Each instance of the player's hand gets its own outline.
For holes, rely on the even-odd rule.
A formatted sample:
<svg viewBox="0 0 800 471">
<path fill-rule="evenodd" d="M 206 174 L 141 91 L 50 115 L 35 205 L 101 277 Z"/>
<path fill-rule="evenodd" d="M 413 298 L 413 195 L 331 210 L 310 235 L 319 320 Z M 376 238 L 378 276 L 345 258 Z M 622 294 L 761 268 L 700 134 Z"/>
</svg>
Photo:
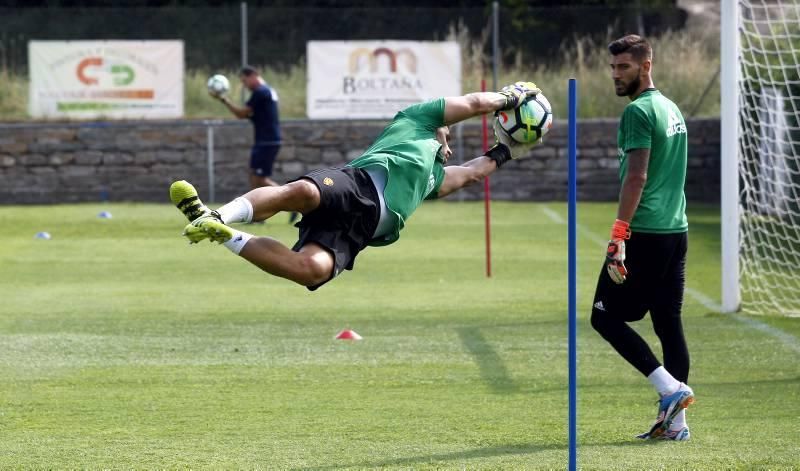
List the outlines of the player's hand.
<svg viewBox="0 0 800 471">
<path fill-rule="evenodd" d="M 520 144 L 513 140 L 502 128 L 499 123 L 496 117 L 493 121 L 493 130 L 496 144 L 502 144 L 506 146 L 510 149 L 520 146 Z"/>
<path fill-rule="evenodd" d="M 513 140 L 505 131 L 501 126 L 497 118 L 495 118 L 493 124 L 493 128 L 495 139 L 495 143 L 504 145 L 508 147 L 511 159 L 517 159 L 526 155 L 526 151 L 531 148 L 534 144 L 524 144 Z"/>
<path fill-rule="evenodd" d="M 629 223 L 621 220 L 617 219 L 612 227 L 611 238 L 607 246 L 606 261 L 606 268 L 610 278 L 617 284 L 622 284 L 626 280 L 627 274 L 627 269 L 624 264 L 625 258 L 625 240 L 630 238 L 630 234 Z"/>
<path fill-rule="evenodd" d="M 505 96 L 506 100 L 505 105 L 499 110 L 509 110 L 520 107 L 528 97 L 536 96 L 538 94 L 542 91 L 532 82 L 520 82 L 522 81 L 503 87 L 499 93 Z"/>
<path fill-rule="evenodd" d="M 211 90 L 208 90 L 208 92 L 211 97 L 220 101 L 224 101 L 224 95 L 222 94 L 216 93 Z"/>
<path fill-rule="evenodd" d="M 519 157 L 520 151 L 519 147 L 524 147 L 512 139 L 507 134 L 500 126 L 496 117 L 494 120 L 493 128 L 495 139 L 495 145 L 486 152 L 486 156 L 494 160 L 499 168 L 507 161 Z"/>
</svg>

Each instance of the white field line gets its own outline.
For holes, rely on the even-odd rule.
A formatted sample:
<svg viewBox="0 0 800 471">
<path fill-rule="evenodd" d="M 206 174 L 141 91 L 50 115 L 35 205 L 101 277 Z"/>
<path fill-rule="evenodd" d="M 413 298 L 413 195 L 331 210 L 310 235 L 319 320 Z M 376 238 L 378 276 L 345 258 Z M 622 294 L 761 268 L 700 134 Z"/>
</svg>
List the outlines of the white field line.
<svg viewBox="0 0 800 471">
<path fill-rule="evenodd" d="M 608 240 L 601 237 L 595 234 L 579 224 L 577 226 L 577 230 L 582 236 L 603 247 L 607 245 Z M 540 208 L 545 215 L 554 223 L 560 225 L 566 225 L 567 223 L 566 219 L 557 212 L 545 205 L 541 205 Z"/>
<path fill-rule="evenodd" d="M 702 293 L 690 287 L 685 287 L 685 293 L 688 294 L 697 301 L 712 312 L 722 313 L 723 309 L 721 305 L 709 297 Z"/>
<path fill-rule="evenodd" d="M 727 316 L 753 329 L 773 337 L 779 340 L 789 349 L 800 354 L 800 339 L 779 329 L 752 318 L 735 313 L 728 313 Z M 701 292 L 689 287 L 685 287 L 685 293 L 712 312 L 723 313 L 722 306 L 711 298 Z M 605 247 L 608 241 L 595 233 L 579 224 L 578 223 L 577 229 L 580 234 L 600 247 Z M 566 224 L 565 219 L 561 215 L 545 205 L 541 206 L 542 211 L 556 224 Z"/>
<path fill-rule="evenodd" d="M 545 205 L 541 205 L 540 208 L 550 220 L 556 224 L 563 225 L 568 222 L 557 212 Z"/>
</svg>

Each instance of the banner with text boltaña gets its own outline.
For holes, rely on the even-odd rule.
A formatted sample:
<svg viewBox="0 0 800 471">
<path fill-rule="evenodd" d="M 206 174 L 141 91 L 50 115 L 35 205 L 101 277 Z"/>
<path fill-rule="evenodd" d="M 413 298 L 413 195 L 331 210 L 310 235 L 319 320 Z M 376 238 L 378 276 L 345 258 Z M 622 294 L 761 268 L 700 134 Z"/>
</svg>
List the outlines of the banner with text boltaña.
<svg viewBox="0 0 800 471">
<path fill-rule="evenodd" d="M 439 97 L 461 95 L 461 61 L 460 48 L 457 42 L 383 41 L 308 41 L 307 46 L 307 116 L 312 119 L 381 119 L 390 118 L 398 111 L 412 104 Z"/>
</svg>

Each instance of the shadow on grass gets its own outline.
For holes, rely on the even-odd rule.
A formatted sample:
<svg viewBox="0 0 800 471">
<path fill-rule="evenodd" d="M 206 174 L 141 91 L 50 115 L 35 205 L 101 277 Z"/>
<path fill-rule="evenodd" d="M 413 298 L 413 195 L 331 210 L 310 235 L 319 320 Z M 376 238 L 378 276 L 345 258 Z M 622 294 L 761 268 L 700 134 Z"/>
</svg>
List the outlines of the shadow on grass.
<svg viewBox="0 0 800 471">
<path fill-rule="evenodd" d="M 519 388 L 514 382 L 505 364 L 498 354 L 489 343 L 477 327 L 465 327 L 456 329 L 461 341 L 465 348 L 473 357 L 479 368 L 480 374 L 483 381 L 494 393 L 507 394 L 518 392 Z"/>
<path fill-rule="evenodd" d="M 328 470 L 352 468 L 362 469 L 367 468 L 378 468 L 392 466 L 408 466 L 416 464 L 437 464 L 441 462 L 449 462 L 476 459 L 533 454 L 540 452 L 554 450 L 560 450 L 564 452 L 566 461 L 567 446 L 563 444 L 524 444 L 517 444 L 503 445 L 450 452 L 372 461 L 366 461 L 343 464 L 294 468 L 296 470 Z M 580 445 L 580 448 L 599 446 L 652 446 L 658 444 L 658 441 L 632 440 L 622 440 L 617 442 L 599 443 Z"/>
</svg>

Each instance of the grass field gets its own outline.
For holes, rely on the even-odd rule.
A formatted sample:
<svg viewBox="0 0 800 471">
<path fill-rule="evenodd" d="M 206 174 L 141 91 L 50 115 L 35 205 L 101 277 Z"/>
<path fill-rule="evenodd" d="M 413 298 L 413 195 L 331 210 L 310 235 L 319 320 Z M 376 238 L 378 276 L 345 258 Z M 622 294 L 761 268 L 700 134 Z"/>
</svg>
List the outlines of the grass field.
<svg viewBox="0 0 800 471">
<path fill-rule="evenodd" d="M 363 252 L 355 268 L 315 293 L 267 276 L 215 245 L 188 246 L 179 236 L 183 221 L 168 205 L 86 205 L 43 207 L 1 207 L 0 285 L 0 468 L 213 468 L 336 469 L 357 468 L 444 469 L 564 469 L 566 461 L 566 229 L 557 216 L 565 217 L 565 205 L 494 204 L 494 278 L 483 277 L 482 205 L 475 203 L 432 203 L 418 210 L 397 245 Z M 690 381 L 699 399 L 688 415 L 693 437 L 689 443 L 639 442 L 631 437 L 647 429 L 655 415 L 655 392 L 589 327 L 588 312 L 613 207 L 606 204 L 580 206 L 579 340 L 580 356 L 579 459 L 583 469 L 797 469 L 800 465 L 797 440 L 800 407 L 800 319 L 733 317 L 714 313 L 690 296 L 685 303 L 685 324 L 693 362 Z M 693 207 L 690 217 L 689 287 L 713 299 L 719 291 L 718 209 Z M 251 228 L 289 242 L 294 234 L 281 215 L 280 221 Z M 338 330 L 350 327 L 365 337 L 358 344 L 332 340 Z M 50 231 L 53 240 L 34 240 L 37 231 Z M 106 208 L 115 215 L 110 221 L 94 216 Z M 655 344 L 648 321 L 638 327 Z"/>
</svg>

